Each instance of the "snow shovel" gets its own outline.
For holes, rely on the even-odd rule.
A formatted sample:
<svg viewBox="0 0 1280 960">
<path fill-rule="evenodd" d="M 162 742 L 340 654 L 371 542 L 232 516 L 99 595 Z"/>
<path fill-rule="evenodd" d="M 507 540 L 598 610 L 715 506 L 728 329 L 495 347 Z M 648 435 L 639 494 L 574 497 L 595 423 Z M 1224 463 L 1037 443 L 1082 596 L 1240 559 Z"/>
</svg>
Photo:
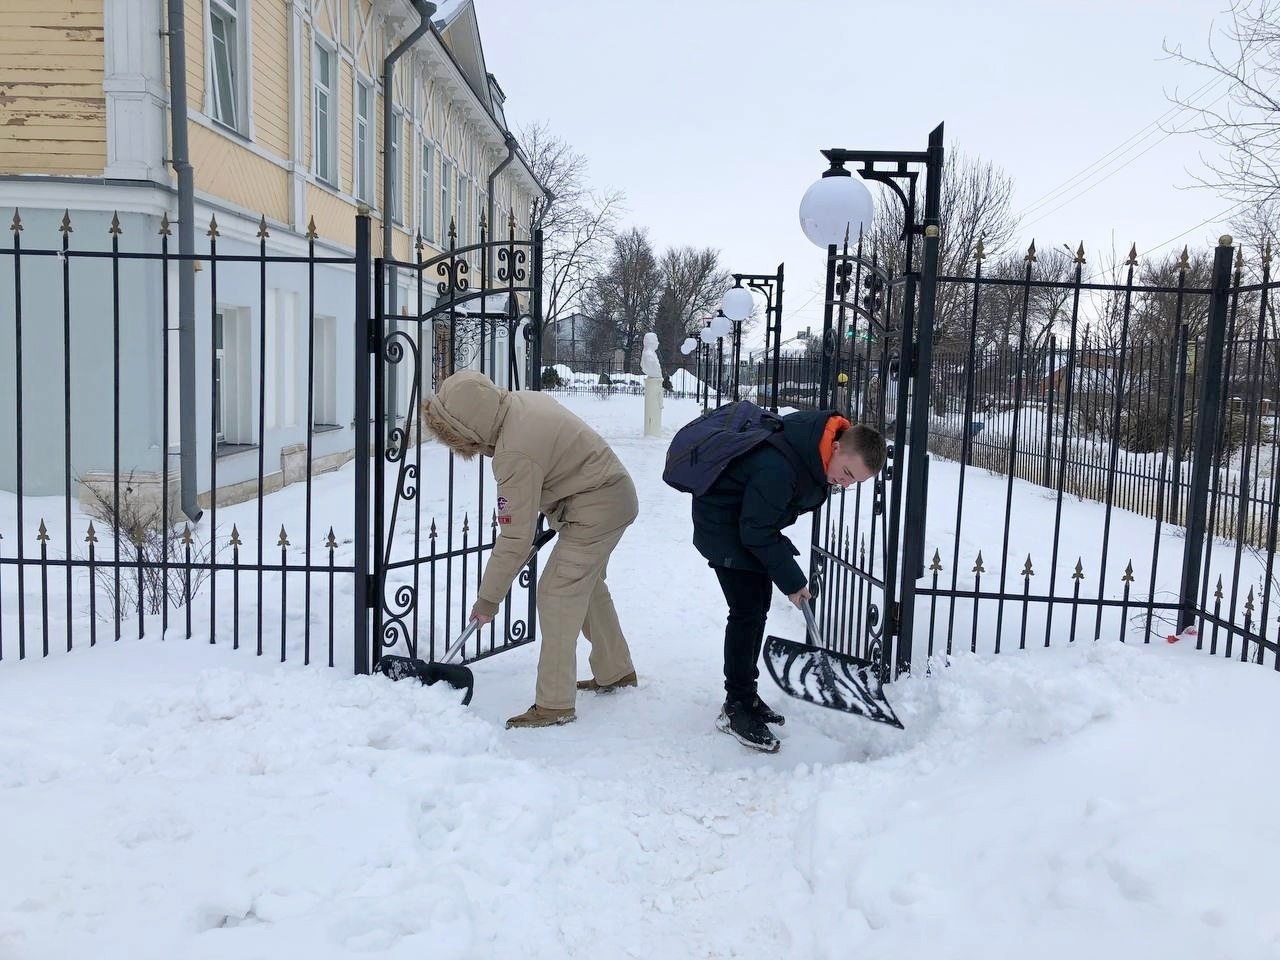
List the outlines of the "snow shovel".
<svg viewBox="0 0 1280 960">
<path fill-rule="evenodd" d="M 817 705 L 856 715 L 902 729 L 902 724 L 885 698 L 882 684 L 871 661 L 837 653 L 821 646 L 819 632 L 809 605 L 801 604 L 811 645 L 771 636 L 764 642 L 764 657 L 768 671 L 780 688 L 789 695 Z"/>
<path fill-rule="evenodd" d="M 470 703 L 474 690 L 474 674 L 468 666 L 451 663 L 465 648 L 466 644 L 477 631 L 480 625 L 478 621 L 472 619 L 461 635 L 447 648 L 439 661 L 425 661 L 421 659 L 389 655 L 381 657 L 374 668 L 394 681 L 411 677 L 417 678 L 422 684 L 430 686 L 442 679 L 454 688 L 466 691 L 461 702 L 464 706 Z M 531 563 L 541 547 L 555 537 L 555 531 L 547 528 L 536 535 L 525 564 Z"/>
</svg>

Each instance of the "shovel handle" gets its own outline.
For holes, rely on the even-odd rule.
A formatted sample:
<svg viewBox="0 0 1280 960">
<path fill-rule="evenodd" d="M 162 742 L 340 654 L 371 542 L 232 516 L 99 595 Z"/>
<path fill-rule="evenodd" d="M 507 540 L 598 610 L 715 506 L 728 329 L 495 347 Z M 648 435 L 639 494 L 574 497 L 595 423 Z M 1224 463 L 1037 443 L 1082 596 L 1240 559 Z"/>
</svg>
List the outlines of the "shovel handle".
<svg viewBox="0 0 1280 960">
<path fill-rule="evenodd" d="M 806 603 L 802 603 L 800 606 L 805 618 L 809 638 L 812 644 L 816 646 L 821 646 L 821 637 L 811 607 Z"/>
<path fill-rule="evenodd" d="M 476 632 L 480 625 L 478 620 L 471 620 L 465 630 L 453 643 L 449 645 L 441 658 L 438 662 L 447 664 L 452 662 L 464 648 L 466 643 Z M 540 549 L 556 535 L 554 530 L 546 529 L 537 534 L 532 544 L 530 552 L 525 562 L 527 564 L 532 561 Z"/>
</svg>

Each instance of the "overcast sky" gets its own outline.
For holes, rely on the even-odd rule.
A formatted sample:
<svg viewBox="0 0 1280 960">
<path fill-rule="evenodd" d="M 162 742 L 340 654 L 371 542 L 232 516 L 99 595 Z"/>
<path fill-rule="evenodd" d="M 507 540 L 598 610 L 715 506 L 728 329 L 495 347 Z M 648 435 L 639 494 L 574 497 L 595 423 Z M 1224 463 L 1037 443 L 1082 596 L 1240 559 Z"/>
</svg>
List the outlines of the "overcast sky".
<svg viewBox="0 0 1280 960">
<path fill-rule="evenodd" d="M 945 145 L 993 160 L 1015 179 L 1015 211 L 1025 211 L 1019 247 L 1084 243 L 1092 265 L 1105 246 L 1158 252 L 1209 243 L 1223 231 L 1229 201 L 1191 184 L 1207 145 L 1191 134 L 1166 135 L 1154 123 L 1175 121 L 1167 95 L 1195 92 L 1211 78 L 1167 59 L 1162 41 L 1204 52 L 1212 21 L 1226 0 L 1027 0 L 995 3 L 801 0 L 761 3 L 750 0 L 474 0 L 488 64 L 508 95 L 507 117 L 514 126 L 542 120 L 589 159 L 592 183 L 624 190 L 628 200 L 623 224 L 646 227 L 656 250 L 675 244 L 717 247 L 729 271 L 767 273 L 786 262 L 785 320 L 787 332 L 821 324 L 822 253 L 805 239 L 797 222 L 799 197 L 824 168 L 820 148 L 923 150 L 932 127 L 945 121 Z M 1032 206 L 1099 161 L 1105 163 L 1048 202 Z M 1226 89 L 1220 83 L 1201 94 L 1207 104 Z"/>
</svg>

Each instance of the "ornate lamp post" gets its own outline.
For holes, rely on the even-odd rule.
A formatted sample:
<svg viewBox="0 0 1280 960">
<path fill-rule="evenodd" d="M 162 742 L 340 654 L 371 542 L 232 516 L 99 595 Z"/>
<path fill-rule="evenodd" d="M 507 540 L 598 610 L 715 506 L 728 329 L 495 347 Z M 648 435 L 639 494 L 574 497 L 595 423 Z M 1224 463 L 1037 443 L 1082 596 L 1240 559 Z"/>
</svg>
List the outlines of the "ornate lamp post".
<svg viewBox="0 0 1280 960">
<path fill-rule="evenodd" d="M 894 441 L 898 455 L 891 484 L 886 548 L 889 563 L 896 562 L 903 493 L 901 451 L 907 450 L 905 497 L 908 507 L 902 536 L 901 605 L 895 603 L 895 584 L 887 569 L 885 579 L 886 622 L 885 638 L 897 637 L 896 671 L 910 670 L 916 582 L 923 575 L 930 378 L 940 236 L 940 204 L 944 130 L 941 124 L 931 134 L 925 151 L 869 151 L 834 148 L 821 151 L 830 166 L 802 197 L 798 219 L 807 238 L 827 251 L 820 406 L 830 407 L 833 387 L 832 364 L 838 336 L 833 327 L 833 307 L 844 309 L 849 265 L 855 262 L 879 275 L 888 286 L 904 286 L 899 369 L 898 404 Z M 873 262 L 846 252 L 869 229 L 875 207 L 863 180 L 873 180 L 887 185 L 903 206 L 904 217 L 902 277 L 891 278 Z M 917 208 L 917 185 L 924 176 L 924 207 L 922 219 Z M 856 165 L 859 178 L 854 178 L 846 165 Z M 890 643 L 882 648 L 887 669 Z M 914 262 L 919 239 L 921 265 Z M 906 414 L 910 402 L 910 436 Z"/>
<path fill-rule="evenodd" d="M 741 357 L 741 322 L 749 316 L 755 305 L 750 290 L 759 291 L 766 300 L 765 321 L 765 352 L 773 357 L 771 380 L 770 409 L 776 412 L 778 405 L 778 387 L 781 343 L 781 329 L 784 265 L 780 264 L 774 275 L 737 273 L 731 275 L 736 285 L 725 294 L 721 309 L 725 315 L 736 322 L 734 338 L 734 400 L 738 399 L 739 389 L 738 375 Z"/>
</svg>

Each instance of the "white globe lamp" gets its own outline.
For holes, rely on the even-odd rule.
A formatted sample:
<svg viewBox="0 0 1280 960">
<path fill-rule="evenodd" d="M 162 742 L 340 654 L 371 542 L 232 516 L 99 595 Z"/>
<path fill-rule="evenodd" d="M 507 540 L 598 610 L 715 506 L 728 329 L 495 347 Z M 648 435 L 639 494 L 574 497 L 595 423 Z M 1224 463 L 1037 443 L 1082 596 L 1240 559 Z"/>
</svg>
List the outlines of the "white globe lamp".
<svg viewBox="0 0 1280 960">
<path fill-rule="evenodd" d="M 754 300 L 750 290 L 742 287 L 734 287 L 725 293 L 720 309 L 730 321 L 737 322 L 745 320 L 751 313 L 754 308 Z"/>
<path fill-rule="evenodd" d="M 868 231 L 873 219 L 874 205 L 871 193 L 859 177 L 852 176 L 846 171 L 830 171 L 808 188 L 801 201 L 799 215 L 802 230 L 811 242 L 824 249 L 831 245 L 843 245 L 847 238 L 850 243 L 856 243 L 860 233 Z"/>
<path fill-rule="evenodd" d="M 712 321 L 709 329 L 713 332 L 715 338 L 729 337 L 732 333 L 732 321 L 726 316 L 717 316 Z"/>
<path fill-rule="evenodd" d="M 713 332 L 712 327 L 708 326 L 703 328 L 700 334 L 700 338 L 703 343 L 709 345 L 714 344 L 717 338 L 716 334 Z"/>
</svg>

